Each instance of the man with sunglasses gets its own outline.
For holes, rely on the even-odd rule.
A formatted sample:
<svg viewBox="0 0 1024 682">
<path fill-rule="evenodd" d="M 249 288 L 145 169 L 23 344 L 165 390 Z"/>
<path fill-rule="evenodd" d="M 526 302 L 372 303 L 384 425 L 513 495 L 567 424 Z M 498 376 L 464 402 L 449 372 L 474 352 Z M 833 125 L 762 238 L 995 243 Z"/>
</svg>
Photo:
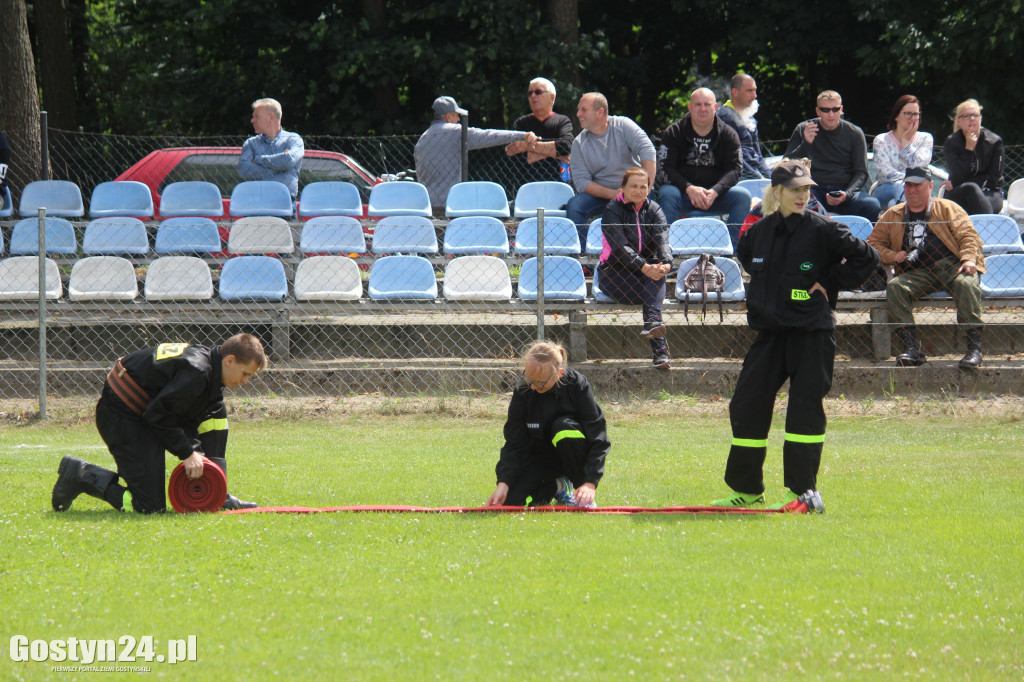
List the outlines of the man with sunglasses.
<svg viewBox="0 0 1024 682">
<path fill-rule="evenodd" d="M 524 141 L 511 142 L 506 148 L 508 156 L 516 156 L 520 182 L 547 181 L 569 181 L 568 167 L 573 136 L 572 122 L 568 116 L 555 113 L 553 109 L 556 96 L 555 86 L 549 79 L 538 77 L 529 83 L 528 96 L 531 113 L 517 118 L 511 127 L 515 130 L 533 133 L 540 139 L 531 146 Z"/>
<path fill-rule="evenodd" d="M 811 160 L 813 175 L 819 186 L 812 188 L 812 193 L 830 213 L 859 215 L 873 222 L 877 219 L 881 209 L 879 201 L 865 191 L 869 180 L 866 140 L 862 129 L 843 119 L 842 97 L 836 91 L 826 90 L 818 95 L 816 103 L 817 117 L 800 123 L 796 126 L 784 156 L 788 158 L 806 157 Z"/>
</svg>

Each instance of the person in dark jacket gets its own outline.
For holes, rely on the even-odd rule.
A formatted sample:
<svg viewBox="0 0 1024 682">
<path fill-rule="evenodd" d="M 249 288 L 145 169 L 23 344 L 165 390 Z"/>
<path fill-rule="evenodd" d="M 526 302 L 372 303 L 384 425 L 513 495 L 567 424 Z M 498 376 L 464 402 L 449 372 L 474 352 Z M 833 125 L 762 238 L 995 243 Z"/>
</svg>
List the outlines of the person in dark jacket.
<svg viewBox="0 0 1024 682">
<path fill-rule="evenodd" d="M 148 513 L 165 511 L 166 495 L 164 454 L 167 450 L 184 462 L 185 475 L 191 480 L 201 477 L 206 457 L 226 473 L 227 414 L 223 399 L 223 389 L 245 384 L 268 363 L 263 346 L 255 336 L 239 333 L 215 348 L 179 343 L 167 343 L 130 353 L 119 359 L 107 377 L 96 411 L 96 427 L 118 466 L 116 473 L 68 455 L 62 459 L 51 497 L 54 511 L 66 511 L 81 492 L 105 501 L 118 510 Z M 257 506 L 228 495 L 224 508 L 232 509 Z M 116 481 L 123 478 L 125 487 Z"/>
<path fill-rule="evenodd" d="M 808 162 L 784 159 L 772 172 L 772 184 L 763 201 L 764 218 L 754 224 L 738 243 L 737 256 L 750 277 L 747 293 L 748 323 L 758 333 L 744 360 L 729 409 L 733 435 L 724 481 L 736 492 L 711 504 L 726 507 L 764 506 L 763 464 L 767 453 L 767 440 L 777 393 L 786 381 L 790 381 L 783 453 L 785 496 L 771 508 L 803 512 L 809 492 L 817 499 L 817 511 L 823 510 L 817 491 L 817 476 L 827 423 L 822 401 L 831 387 L 836 343 L 834 311 L 839 290 L 858 287 L 879 265 L 878 253 L 840 224 L 806 210 L 813 182 Z"/>
<path fill-rule="evenodd" d="M 524 354 L 524 374 L 521 382 L 513 391 L 504 428 L 505 441 L 496 469 L 497 487 L 487 501 L 488 506 L 534 506 L 546 504 L 554 498 L 558 505 L 595 507 L 595 491 L 603 475 L 605 460 L 610 447 L 603 412 L 596 402 L 591 387 L 583 375 L 567 367 L 567 353 L 558 343 L 540 340 L 527 348 Z"/>
<path fill-rule="evenodd" d="M 672 268 L 672 252 L 669 244 L 666 220 L 658 204 L 648 199 L 648 179 L 646 171 L 640 168 L 631 168 L 626 171 L 621 181 L 618 196 L 607 204 L 602 217 L 602 248 L 597 275 L 601 290 L 617 302 L 627 304 L 642 304 L 643 328 L 641 335 L 650 340 L 653 356 L 653 366 L 658 369 L 669 369 L 669 355 L 666 339 L 666 327 L 662 319 L 662 309 L 666 291 L 666 277 Z"/>
<path fill-rule="evenodd" d="M 982 108 L 977 100 L 968 99 L 958 105 L 954 112 L 953 133 L 946 140 L 944 146 L 945 158 L 950 177 L 941 185 L 945 190 L 944 198 L 956 202 L 970 215 L 1001 212 L 1003 204 L 1003 188 L 1004 144 L 1000 136 L 982 127 Z"/>
</svg>

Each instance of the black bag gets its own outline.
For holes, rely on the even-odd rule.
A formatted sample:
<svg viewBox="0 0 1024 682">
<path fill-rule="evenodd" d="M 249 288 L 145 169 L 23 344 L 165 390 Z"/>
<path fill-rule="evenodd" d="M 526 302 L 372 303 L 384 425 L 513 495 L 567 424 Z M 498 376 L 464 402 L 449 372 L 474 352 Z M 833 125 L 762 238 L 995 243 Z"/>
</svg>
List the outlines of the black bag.
<svg viewBox="0 0 1024 682">
<path fill-rule="evenodd" d="M 866 292 L 881 291 L 885 291 L 887 286 L 889 272 L 887 266 L 881 265 L 873 271 L 866 281 L 861 285 L 860 289 Z"/>
<path fill-rule="evenodd" d="M 695 265 L 683 278 L 677 286 L 681 285 L 686 293 L 701 293 L 701 320 L 705 320 L 708 294 L 713 293 L 717 294 L 718 307 L 720 315 L 720 322 L 724 322 L 724 314 L 721 296 L 724 287 L 725 273 L 715 265 L 715 257 L 709 254 L 702 254 Z M 688 295 L 684 299 L 684 318 L 688 320 Z"/>
</svg>

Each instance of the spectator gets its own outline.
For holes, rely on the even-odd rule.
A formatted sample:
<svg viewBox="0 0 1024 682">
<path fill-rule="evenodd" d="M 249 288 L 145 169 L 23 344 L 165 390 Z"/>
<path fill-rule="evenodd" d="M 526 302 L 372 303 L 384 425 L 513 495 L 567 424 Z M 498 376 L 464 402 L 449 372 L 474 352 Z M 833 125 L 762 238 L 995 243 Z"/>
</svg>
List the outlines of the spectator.
<svg viewBox="0 0 1024 682">
<path fill-rule="evenodd" d="M 281 105 L 275 99 L 263 98 L 252 103 L 252 125 L 256 134 L 246 140 L 239 158 L 239 175 L 245 180 L 268 180 L 283 183 L 288 189 L 293 200 L 298 195 L 298 179 L 304 153 L 304 142 L 298 134 L 283 130 L 281 125 L 282 113 Z"/>
<path fill-rule="evenodd" d="M 0 131 L 0 209 L 8 208 L 5 204 L 6 196 L 4 191 L 8 186 L 7 174 L 10 161 L 10 148 L 5 134 Z"/>
<path fill-rule="evenodd" d="M 649 189 L 653 186 L 656 169 L 656 151 L 647 134 L 633 121 L 625 116 L 609 116 L 607 99 L 602 93 L 592 92 L 583 95 L 578 103 L 577 116 L 583 129 L 573 142 L 571 149 L 571 177 L 577 193 L 567 204 L 567 216 L 576 224 L 581 244 L 585 246 L 589 220 L 603 211 L 608 202 L 618 196 L 620 180 L 627 169 L 639 166 L 647 172 Z"/>
<path fill-rule="evenodd" d="M 762 154 L 757 122 L 755 116 L 759 106 L 755 78 L 743 73 L 737 73 L 730 81 L 730 98 L 717 112 L 718 117 L 735 131 L 739 138 L 741 147 L 742 173 L 743 178 L 769 178 L 770 172 Z"/>
<path fill-rule="evenodd" d="M 883 264 L 894 266 L 896 275 L 887 283 L 886 303 L 889 319 L 906 350 L 895 358 L 897 366 L 918 367 L 927 360 L 916 338 L 912 307 L 915 301 L 933 292 L 945 290 L 953 295 L 957 312 L 957 322 L 965 329 L 968 351 L 958 364 L 961 369 L 974 370 L 981 365 L 981 297 L 978 274 L 986 272 L 981 239 L 964 209 L 950 199 L 932 198 L 932 177 L 928 168 L 909 168 L 904 175 L 906 203 L 891 207 L 881 217 L 866 241 L 879 252 Z"/>
<path fill-rule="evenodd" d="M 874 222 L 880 211 L 879 200 L 863 191 L 868 180 L 866 142 L 862 129 L 842 119 L 843 107 L 839 93 L 827 89 L 818 95 L 816 103 L 817 118 L 798 123 L 784 156 L 792 158 L 809 157 L 818 185 L 810 190 L 820 203 L 833 213 L 860 215 Z"/>
<path fill-rule="evenodd" d="M 553 108 L 556 96 L 555 86 L 549 79 L 537 77 L 529 83 L 528 97 L 531 113 L 520 117 L 514 121 L 512 129 L 531 132 L 539 138 L 531 147 L 524 141 L 513 142 L 506 147 L 506 153 L 510 156 L 518 155 L 518 164 L 521 183 L 536 181 L 569 181 L 568 165 L 573 137 L 572 123 L 568 116 L 554 113 Z"/>
<path fill-rule="evenodd" d="M 459 108 L 453 97 L 442 96 L 435 99 L 433 103 L 434 119 L 430 126 L 420 137 L 415 146 L 414 155 L 418 180 L 427 187 L 435 215 L 443 215 L 448 193 L 452 186 L 462 181 L 462 161 L 460 116 L 468 115 L 468 111 Z M 537 136 L 530 132 L 468 127 L 468 149 L 492 147 L 517 141 L 522 141 L 531 146 L 537 142 Z"/>
<path fill-rule="evenodd" d="M 751 208 L 751 196 L 747 190 L 736 186 L 742 170 L 739 138 L 736 132 L 716 116 L 717 105 L 713 91 L 700 87 L 691 94 L 687 115 L 667 128 L 662 135 L 662 143 L 665 153 L 662 163 L 668 182 L 660 187 L 658 196 L 668 221 L 674 221 L 680 217 L 709 212 L 728 213 L 729 229 L 734 245 L 738 239 L 739 228 Z"/>
<path fill-rule="evenodd" d="M 554 498 L 557 504 L 567 506 L 594 507 L 595 490 L 603 475 L 605 460 L 610 447 L 603 412 L 596 402 L 591 387 L 583 375 L 567 367 L 567 353 L 558 343 L 539 341 L 528 347 L 524 356 L 524 374 L 520 383 L 513 391 L 504 428 L 505 441 L 496 469 L 497 487 L 487 501 L 488 506 L 534 506 L 546 504 Z"/>
<path fill-rule="evenodd" d="M 748 324 L 758 334 L 746 355 L 729 407 L 733 435 L 724 480 L 735 493 L 710 504 L 720 507 L 759 507 L 765 505 L 763 467 L 767 452 L 767 442 L 777 394 L 788 379 L 789 383 L 783 451 L 785 496 L 769 508 L 803 512 L 810 497 L 818 503 L 816 511 L 823 510 L 816 488 L 827 422 L 823 402 L 832 384 L 836 345 L 834 310 L 840 289 L 859 286 L 878 265 L 878 254 L 845 227 L 806 209 L 814 183 L 807 162 L 783 159 L 772 171 L 771 185 L 762 202 L 765 217 L 754 224 L 739 242 L 737 257 L 750 276 L 747 292 Z"/>
<path fill-rule="evenodd" d="M 933 140 L 931 134 L 918 131 L 922 115 L 919 101 L 914 95 L 902 95 L 895 103 L 887 125 L 888 132 L 875 137 L 873 143 L 873 156 L 877 185 L 872 193 L 878 200 L 882 208 L 886 209 L 903 201 L 903 177 L 908 167 L 926 167 L 931 163 Z"/>
<path fill-rule="evenodd" d="M 942 186 L 946 191 L 945 197 L 957 203 L 970 215 L 1001 212 L 1003 204 L 1003 178 L 1004 146 L 1001 137 L 982 127 L 982 108 L 977 100 L 969 99 L 959 103 L 954 112 L 953 133 L 946 139 L 944 147 L 945 159 L 949 172 L 949 179 L 943 182 Z"/>
<path fill-rule="evenodd" d="M 672 267 L 672 253 L 668 239 L 668 226 L 659 204 L 648 199 L 648 176 L 642 168 L 631 168 L 626 171 L 622 179 L 618 196 L 607 204 L 601 220 L 603 246 L 598 267 L 601 290 L 619 303 L 642 305 L 643 327 L 640 335 L 650 340 L 654 369 L 669 369 L 669 352 L 665 339 L 666 327 L 662 319 L 662 308 L 666 292 L 666 278 Z"/>
</svg>

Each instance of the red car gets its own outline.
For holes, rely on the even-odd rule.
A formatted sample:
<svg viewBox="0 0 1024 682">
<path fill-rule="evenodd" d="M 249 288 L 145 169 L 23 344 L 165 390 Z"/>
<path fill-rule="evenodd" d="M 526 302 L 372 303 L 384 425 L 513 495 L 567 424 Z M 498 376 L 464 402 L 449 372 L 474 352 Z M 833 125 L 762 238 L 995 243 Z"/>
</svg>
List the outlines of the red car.
<svg viewBox="0 0 1024 682">
<path fill-rule="evenodd" d="M 163 189 L 169 183 L 180 181 L 210 181 L 220 188 L 223 197 L 224 215 L 228 216 L 230 194 L 236 184 L 242 181 L 238 174 L 238 162 L 242 147 L 178 147 L 157 150 L 149 154 L 115 179 L 119 181 L 139 181 L 150 187 L 156 212 L 159 218 L 160 199 Z M 311 182 L 322 181 L 349 181 L 358 188 L 364 201 L 364 218 L 366 214 L 366 202 L 371 187 L 381 181 L 346 154 L 331 151 L 306 149 L 299 177 L 300 193 L 302 187 Z"/>
</svg>

